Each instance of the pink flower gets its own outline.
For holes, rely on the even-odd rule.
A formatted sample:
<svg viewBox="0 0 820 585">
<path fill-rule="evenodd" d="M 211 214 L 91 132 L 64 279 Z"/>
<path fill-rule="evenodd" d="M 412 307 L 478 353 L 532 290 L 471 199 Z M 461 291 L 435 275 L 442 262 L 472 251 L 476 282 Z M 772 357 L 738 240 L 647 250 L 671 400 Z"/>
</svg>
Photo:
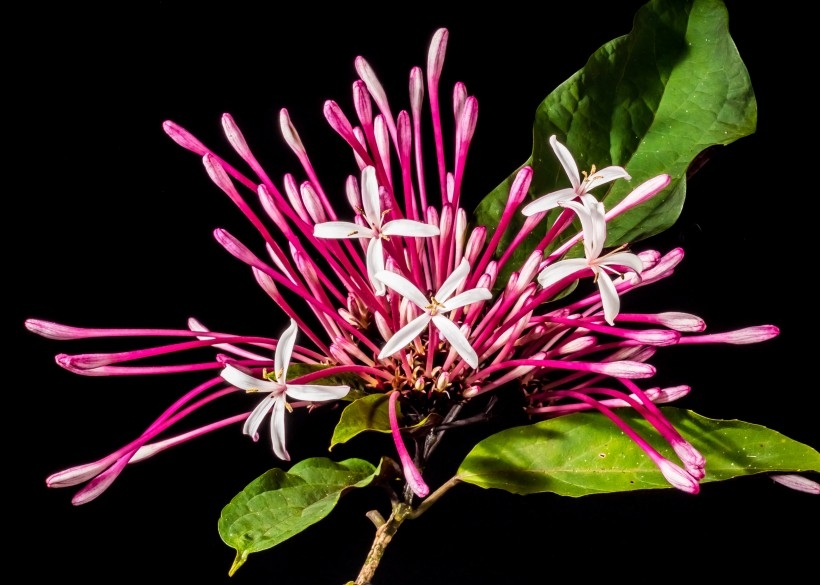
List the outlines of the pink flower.
<svg viewBox="0 0 820 585">
<path fill-rule="evenodd" d="M 363 203 L 362 216 L 368 226 L 342 221 L 329 221 L 314 225 L 314 236 L 322 238 L 367 238 L 366 261 L 368 274 L 378 296 L 385 293 L 384 285 L 374 276 L 385 269 L 383 240 L 389 240 L 390 236 L 427 237 L 439 235 L 439 229 L 435 226 L 412 220 L 398 219 L 383 223 L 384 218 L 391 210 L 381 211 L 379 186 L 378 186 L 374 167 L 368 165 L 362 172 L 362 199 Z"/>
<path fill-rule="evenodd" d="M 212 331 L 193 318 L 181 329 L 83 329 L 32 318 L 25 323 L 31 332 L 56 340 L 116 337 L 166 339 L 165 343 L 116 352 L 57 355 L 57 364 L 74 373 L 91 376 L 199 374 L 204 378 L 175 401 L 135 439 L 99 460 L 53 474 L 46 482 L 53 488 L 86 484 L 73 499 L 78 505 L 99 496 L 127 465 L 217 429 L 243 422 L 243 432 L 254 438 L 269 413 L 273 454 L 286 461 L 285 412 L 297 407 L 316 408 L 344 397 L 349 391 L 389 394 L 389 422 L 407 486 L 420 498 L 430 491 L 422 476 L 428 456 L 448 426 L 472 422 L 468 412 L 492 410 L 496 390 L 518 395 L 533 419 L 596 409 L 636 442 L 675 488 L 696 494 L 708 463 L 670 424 L 656 405 L 686 396 L 688 386 L 643 389 L 635 382 L 651 378 L 657 369 L 649 362 L 657 351 L 688 343 L 753 343 L 776 337 L 778 328 L 766 325 L 704 335 L 705 322 L 694 314 L 621 312 L 622 299 L 632 291 L 670 277 L 683 257 L 683 250 L 604 253 L 608 221 L 661 193 L 671 181 L 668 175 L 647 178 L 608 213 L 589 191 L 628 174 L 618 165 L 590 171 L 582 180 L 572 155 L 554 136 L 549 140 L 572 185 L 523 206 L 534 172 L 528 165 L 517 172 L 495 226 L 473 226 L 460 202 L 467 158 L 477 121 L 478 103 L 462 82 L 454 84 L 451 103 L 442 104 L 440 83 L 448 34 L 441 28 L 430 43 L 426 71 L 416 67 L 409 74 L 409 107 L 395 112 L 374 70 L 363 57 L 356 58 L 352 116 L 336 101 L 327 100 L 322 113 L 347 153 L 352 168 L 342 190 L 320 179 L 287 109 L 280 112 L 280 131 L 298 161 L 297 170 L 276 181 L 262 166 L 230 115 L 222 115 L 223 131 L 236 154 L 222 157 L 173 121 L 163 127 L 175 142 L 199 156 L 209 177 L 258 231 L 257 241 L 242 241 L 221 227 L 213 231 L 216 241 L 249 269 L 258 284 L 291 323 L 280 338 Z M 238 400 L 253 392 L 268 393 L 250 412 L 231 413 L 199 428 L 172 434 L 172 429 L 205 404 Z M 637 412 L 667 442 L 679 461 L 664 458 L 617 413 L 623 407 Z M 554 206 L 566 207 L 564 219 L 549 227 L 539 247 L 520 249 Z M 514 216 L 522 212 L 529 217 L 505 248 L 501 247 Z M 423 438 L 411 454 L 403 438 L 408 427 Z M 355 221 L 339 220 L 338 202 L 358 210 Z M 433 148 L 429 161 L 423 149 L 422 127 L 429 129 Z M 585 258 L 567 258 L 570 248 L 583 239 Z M 319 382 L 340 375 L 350 384 L 330 386 Z M 288 378 L 293 361 L 310 372 Z M 581 231 L 565 220 L 574 213 L 580 219 Z M 297 330 L 306 337 L 305 346 L 295 346 Z M 453 126 L 455 136 L 445 139 L 443 128 Z M 214 350 L 210 357 L 200 357 L 201 349 Z"/>
<path fill-rule="evenodd" d="M 478 368 L 478 358 L 466 337 L 453 322 L 443 315 L 458 308 L 492 298 L 491 292 L 485 288 L 476 288 L 452 296 L 453 292 L 464 284 L 470 269 L 469 263 L 464 258 L 457 269 L 451 274 L 434 295 L 428 298 L 408 280 L 400 275 L 386 271 L 379 272 L 376 277 L 417 306 L 423 312 L 396 332 L 384 346 L 379 354 L 379 358 L 384 358 L 396 353 L 399 349 L 413 341 L 431 321 L 441 335 L 472 368 Z"/>
<path fill-rule="evenodd" d="M 286 395 L 296 399 L 316 402 L 339 399 L 345 396 L 351 389 L 347 386 L 329 386 L 317 384 L 287 384 L 287 372 L 298 329 L 295 321 L 291 319 L 291 324 L 281 336 L 277 345 L 274 358 L 275 370 L 269 375 L 263 374 L 263 379 L 258 379 L 230 364 L 226 365 L 221 375 L 227 382 L 249 393 L 267 392 L 268 396 L 259 403 L 246 420 L 242 432 L 252 437 L 254 441 L 258 440 L 258 429 L 266 415 L 271 411 L 271 438 L 273 451 L 280 459 L 291 460 L 285 446 L 285 410 L 291 410 L 286 400 Z"/>
<path fill-rule="evenodd" d="M 596 187 L 610 182 L 619 178 L 632 179 L 623 167 L 617 166 L 608 166 L 599 170 L 593 165 L 589 173 L 585 172 L 582 181 L 576 162 L 569 150 L 552 135 L 549 140 L 551 146 L 568 177 L 571 184 L 571 188 L 564 188 L 541 196 L 528 204 L 521 210 L 524 215 L 529 216 L 552 209 L 564 203 L 583 197 Z"/>
<path fill-rule="evenodd" d="M 601 256 L 607 236 L 604 206 L 592 196 L 584 194 L 581 198 L 581 203 L 570 201 L 562 201 L 559 205 L 570 208 L 575 211 L 582 224 L 585 258 L 575 258 L 562 260 L 543 269 L 537 278 L 542 287 L 547 288 L 585 269 L 590 269 L 598 285 L 604 312 L 604 318 L 611 326 L 619 311 L 620 299 L 609 273 L 622 274 L 616 268 L 625 267 L 640 275 L 644 264 L 636 254 L 617 250 Z"/>
</svg>

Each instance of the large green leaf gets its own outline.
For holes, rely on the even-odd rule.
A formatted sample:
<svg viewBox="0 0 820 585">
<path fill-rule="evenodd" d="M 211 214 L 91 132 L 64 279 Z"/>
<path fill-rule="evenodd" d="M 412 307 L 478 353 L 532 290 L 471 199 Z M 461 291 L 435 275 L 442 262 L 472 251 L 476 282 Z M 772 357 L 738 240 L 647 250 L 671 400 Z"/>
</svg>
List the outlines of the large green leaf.
<svg viewBox="0 0 820 585">
<path fill-rule="evenodd" d="M 658 469 L 639 446 L 600 413 L 578 413 L 500 432 L 478 443 L 461 464 L 457 476 L 462 481 L 486 488 L 494 487 L 518 494 L 549 492 L 571 496 L 671 487 Z M 765 427 L 741 421 L 708 419 L 690 411 L 668 407 L 662 409 L 666 417 L 692 445 L 707 458 L 706 475 L 702 482 L 720 481 L 740 476 L 769 472 L 820 472 L 820 452 Z M 651 444 L 671 460 L 676 460 L 671 448 L 643 418 L 630 410 L 619 414 Z"/>
<path fill-rule="evenodd" d="M 708 147 L 728 144 L 755 131 L 757 118 L 756 102 L 748 73 L 729 34 L 727 10 L 721 0 L 653 0 L 637 11 L 632 32 L 607 43 L 594 53 L 584 67 L 553 91 L 536 110 L 533 155 L 524 163 L 533 166 L 533 178 L 529 193 L 530 199 L 570 184 L 547 140 L 553 134 L 571 150 L 581 171 L 613 164 L 624 166 L 633 178 L 630 182 L 619 180 L 596 189 L 595 194 L 609 210 L 641 182 L 666 172 L 673 180 L 662 194 L 609 222 L 607 245 L 614 246 L 645 238 L 669 228 L 680 215 L 686 192 L 686 173 L 693 161 Z M 515 172 L 483 200 L 474 213 L 475 222 L 493 229 L 502 213 Z M 538 244 L 559 211 L 546 219 L 515 252 L 512 262 L 505 267 L 505 274 L 522 262 Z M 520 231 L 524 216 L 517 212 L 498 249 L 503 251 Z"/>
<path fill-rule="evenodd" d="M 223 541 L 238 552 L 229 571 L 230 576 L 245 563 L 249 554 L 270 548 L 286 540 L 327 516 L 333 509 L 343 493 L 353 488 L 365 487 L 379 474 L 379 470 L 365 460 L 350 459 L 337 463 L 325 458 L 309 458 L 293 465 L 288 473 L 275 467 L 252 482 L 222 510 L 218 525 L 218 530 Z"/>
</svg>

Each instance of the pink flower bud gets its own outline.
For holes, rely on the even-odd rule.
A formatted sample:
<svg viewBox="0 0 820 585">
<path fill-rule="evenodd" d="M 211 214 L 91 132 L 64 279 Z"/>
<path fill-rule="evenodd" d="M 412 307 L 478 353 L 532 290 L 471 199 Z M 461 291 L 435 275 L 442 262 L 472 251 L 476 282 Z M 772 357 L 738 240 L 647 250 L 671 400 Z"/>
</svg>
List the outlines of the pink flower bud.
<svg viewBox="0 0 820 585">
<path fill-rule="evenodd" d="M 794 490 L 816 495 L 820 495 L 820 484 L 803 476 L 795 474 L 773 474 L 769 477 L 776 482 L 789 488 Z"/>
<path fill-rule="evenodd" d="M 662 474 L 672 486 L 687 493 L 694 494 L 699 493 L 700 487 L 698 481 L 688 472 L 676 464 L 666 459 L 660 459 L 656 463 Z"/>
</svg>

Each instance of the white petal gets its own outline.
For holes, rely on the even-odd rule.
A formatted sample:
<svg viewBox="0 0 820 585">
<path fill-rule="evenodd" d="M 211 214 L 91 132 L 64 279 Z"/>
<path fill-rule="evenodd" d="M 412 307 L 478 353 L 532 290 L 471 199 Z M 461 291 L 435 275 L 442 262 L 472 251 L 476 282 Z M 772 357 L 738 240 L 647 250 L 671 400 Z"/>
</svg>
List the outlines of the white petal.
<svg viewBox="0 0 820 585">
<path fill-rule="evenodd" d="M 381 226 L 381 209 L 378 184 L 376 179 L 375 168 L 371 166 L 366 166 L 362 172 L 362 200 L 364 208 L 365 217 L 373 226 Z"/>
<path fill-rule="evenodd" d="M 552 147 L 560 163 L 564 169 L 572 185 L 573 189 L 577 191 L 580 185 L 580 175 L 575 161 L 569 150 L 562 144 L 558 141 L 555 135 L 552 135 L 549 140 Z"/>
<path fill-rule="evenodd" d="M 588 206 L 585 205 L 581 202 L 574 200 L 568 200 L 560 203 L 561 207 L 569 208 L 574 211 L 581 221 L 585 236 L 588 231 L 591 231 L 592 226 L 591 219 L 591 212 Z"/>
<path fill-rule="evenodd" d="M 314 225 L 314 236 L 320 238 L 339 239 L 374 237 L 373 230 L 351 222 L 337 221 L 330 221 Z"/>
<path fill-rule="evenodd" d="M 402 276 L 387 270 L 376 273 L 375 277 L 392 289 L 415 304 L 420 308 L 424 310 L 430 303 L 429 299 L 414 285 L 408 280 Z"/>
<path fill-rule="evenodd" d="M 275 351 L 274 362 L 276 380 L 281 384 L 285 384 L 287 377 L 287 369 L 290 362 L 295 341 L 298 330 L 295 320 L 291 319 L 290 325 L 280 337 Z"/>
<path fill-rule="evenodd" d="M 298 400 L 315 401 L 335 400 L 344 397 L 351 389 L 347 386 L 333 386 L 314 384 L 287 384 L 286 393 L 293 398 Z"/>
<path fill-rule="evenodd" d="M 439 227 L 417 221 L 404 219 L 397 219 L 389 222 L 382 226 L 382 234 L 390 236 L 394 235 L 412 237 L 427 237 L 439 235 L 440 232 Z"/>
<path fill-rule="evenodd" d="M 523 215 L 530 216 L 540 212 L 546 211 L 557 207 L 560 203 L 571 200 L 577 195 L 573 188 L 565 188 L 544 195 L 536 199 L 523 207 L 521 211 Z"/>
<path fill-rule="evenodd" d="M 597 201 L 594 197 L 587 195 L 590 199 L 586 203 L 589 210 L 592 223 L 592 239 L 591 243 L 592 253 L 589 259 L 598 258 L 603 250 L 607 235 L 606 221 L 605 216 L 605 209 L 603 203 Z"/>
<path fill-rule="evenodd" d="M 610 182 L 619 178 L 631 179 L 631 177 L 622 166 L 608 166 L 595 172 L 588 181 L 585 186 L 585 191 L 588 191 L 600 185 Z"/>
<path fill-rule="evenodd" d="M 282 391 L 282 385 L 272 381 L 259 379 L 252 376 L 242 371 L 231 365 L 226 365 L 221 372 L 220 376 L 232 385 L 246 391 L 276 393 Z"/>
<path fill-rule="evenodd" d="M 290 456 L 285 446 L 285 397 L 283 393 L 275 399 L 271 416 L 271 423 L 270 428 L 272 449 L 275 455 L 281 459 L 286 461 L 290 461 Z"/>
<path fill-rule="evenodd" d="M 603 271 L 598 271 L 597 280 L 604 312 L 604 317 L 607 323 L 614 326 L 614 320 L 619 311 L 620 305 L 620 300 L 615 287 L 608 274 Z"/>
<path fill-rule="evenodd" d="M 583 194 L 580 203 L 576 201 L 563 203 L 560 205 L 573 209 L 581 222 L 584 249 L 586 258 L 591 262 L 599 257 L 603 249 L 607 234 L 603 204 L 597 201 L 595 197 L 589 194 Z"/>
<path fill-rule="evenodd" d="M 562 260 L 545 268 L 541 272 L 538 276 L 538 282 L 544 288 L 548 288 L 568 276 L 583 269 L 588 267 L 586 260 L 579 258 Z"/>
<path fill-rule="evenodd" d="M 605 262 L 601 262 L 600 265 L 613 266 L 626 266 L 630 268 L 639 275 L 643 269 L 643 262 L 636 254 L 628 252 L 617 252 L 606 256 Z"/>
<path fill-rule="evenodd" d="M 491 291 L 485 288 L 475 288 L 461 293 L 443 303 L 444 308 L 443 308 L 442 312 L 446 312 L 457 308 L 477 302 L 491 299 L 492 295 Z"/>
<path fill-rule="evenodd" d="M 441 303 L 444 303 L 452 294 L 466 279 L 470 270 L 469 262 L 464 257 L 458 266 L 448 277 L 438 290 L 435 295 L 436 300 Z"/>
<path fill-rule="evenodd" d="M 433 322 L 441 334 L 464 360 L 474 369 L 478 367 L 478 357 L 467 339 L 453 322 L 446 317 L 441 315 L 436 315 L 432 317 Z"/>
<path fill-rule="evenodd" d="M 366 264 L 368 275 L 377 296 L 383 296 L 386 292 L 385 284 L 375 276 L 384 270 L 385 266 L 384 259 L 383 244 L 381 238 L 374 238 L 368 242 L 366 254 Z"/>
<path fill-rule="evenodd" d="M 266 396 L 254 409 L 245 421 L 243 428 L 243 433 L 250 436 L 254 441 L 258 440 L 258 429 L 267 414 L 273 406 L 278 396 L 271 393 Z"/>
<path fill-rule="evenodd" d="M 392 336 L 382 349 L 378 357 L 381 359 L 391 356 L 414 340 L 430 321 L 431 317 L 428 313 L 424 313 L 410 322 Z"/>
</svg>

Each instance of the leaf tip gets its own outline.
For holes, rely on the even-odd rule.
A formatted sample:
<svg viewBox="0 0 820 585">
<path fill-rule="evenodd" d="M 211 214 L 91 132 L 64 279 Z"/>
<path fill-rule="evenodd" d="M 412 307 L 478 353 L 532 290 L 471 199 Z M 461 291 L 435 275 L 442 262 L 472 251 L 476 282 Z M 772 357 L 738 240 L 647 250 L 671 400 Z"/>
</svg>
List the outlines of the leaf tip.
<svg viewBox="0 0 820 585">
<path fill-rule="evenodd" d="M 228 576 L 232 577 L 235 573 L 246 561 L 248 557 L 250 551 L 241 551 L 237 549 L 237 553 L 235 558 L 228 572 Z"/>
</svg>

